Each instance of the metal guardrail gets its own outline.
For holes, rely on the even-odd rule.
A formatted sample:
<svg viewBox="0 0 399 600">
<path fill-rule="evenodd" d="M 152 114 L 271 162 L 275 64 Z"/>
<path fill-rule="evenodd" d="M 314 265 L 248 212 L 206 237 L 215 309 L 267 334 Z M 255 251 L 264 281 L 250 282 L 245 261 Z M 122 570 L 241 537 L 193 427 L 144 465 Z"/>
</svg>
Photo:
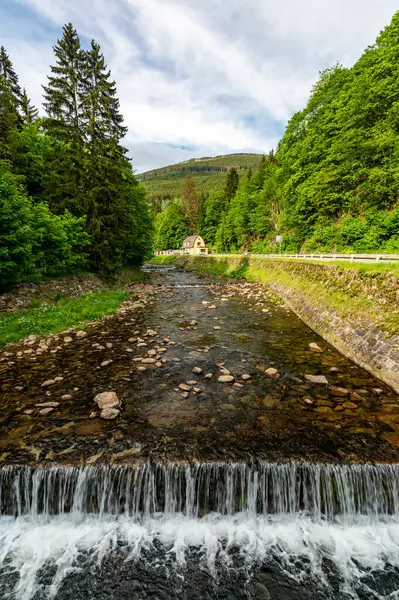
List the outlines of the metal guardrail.
<svg viewBox="0 0 399 600">
<path fill-rule="evenodd" d="M 342 254 L 336 253 L 332 254 L 326 253 L 314 254 L 316 253 L 308 254 L 263 254 L 245 253 L 243 254 L 213 254 L 210 256 L 216 256 L 225 257 L 232 256 L 243 257 L 276 258 L 282 259 L 286 258 L 290 259 L 325 260 L 343 260 L 351 262 L 377 262 L 375 263 L 386 262 L 399 263 L 399 254 Z"/>
</svg>

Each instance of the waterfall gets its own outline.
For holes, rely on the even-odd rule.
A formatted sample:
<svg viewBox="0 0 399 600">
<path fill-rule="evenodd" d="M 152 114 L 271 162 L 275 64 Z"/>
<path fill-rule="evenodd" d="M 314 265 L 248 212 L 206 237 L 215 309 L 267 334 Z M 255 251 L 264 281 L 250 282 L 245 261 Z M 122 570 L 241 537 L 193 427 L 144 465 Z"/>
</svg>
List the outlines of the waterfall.
<svg viewBox="0 0 399 600">
<path fill-rule="evenodd" d="M 167 515 L 182 514 L 194 519 L 213 512 L 226 516 L 244 512 L 251 516 L 262 515 L 292 515 L 303 513 L 316 521 L 333 520 L 337 515 L 349 519 L 364 515 L 374 518 L 390 515 L 399 515 L 399 465 L 356 465 L 352 466 L 305 463 L 286 463 L 280 464 L 260 462 L 252 464 L 239 463 L 147 464 L 136 467 L 56 467 L 48 469 L 33 469 L 26 467 L 6 467 L 0 470 L 0 514 L 16 516 L 58 515 L 66 513 L 110 515 L 124 515 L 136 519 L 160 513 Z"/>
</svg>

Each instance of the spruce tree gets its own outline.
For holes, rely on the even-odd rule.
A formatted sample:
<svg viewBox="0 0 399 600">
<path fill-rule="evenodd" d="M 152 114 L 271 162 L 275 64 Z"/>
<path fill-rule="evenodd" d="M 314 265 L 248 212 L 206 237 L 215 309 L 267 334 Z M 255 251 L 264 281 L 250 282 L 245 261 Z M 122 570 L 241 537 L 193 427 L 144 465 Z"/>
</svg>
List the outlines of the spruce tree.
<svg viewBox="0 0 399 600">
<path fill-rule="evenodd" d="M 10 135 L 13 130 L 20 127 L 21 119 L 18 111 L 20 103 L 21 93 L 18 81 L 18 77 L 14 69 L 11 61 L 4 47 L 0 46 L 0 159 L 11 159 L 9 148 Z"/>
<path fill-rule="evenodd" d="M 139 262 L 143 257 L 143 240 L 139 225 L 141 219 L 143 232 L 150 228 L 149 215 L 141 187 L 134 178 L 130 163 L 125 155 L 127 151 L 120 143 L 127 130 L 123 123 L 123 118 L 120 112 L 115 83 L 112 79 L 99 45 L 93 41 L 90 50 L 85 54 L 84 67 L 82 114 L 86 135 L 86 145 L 84 179 L 84 203 L 86 215 L 86 229 L 92 238 L 91 261 L 92 266 L 106 275 L 110 275 L 127 262 Z"/>
<path fill-rule="evenodd" d="M 228 172 L 226 177 L 225 190 L 226 202 L 228 206 L 234 196 L 238 188 L 239 182 L 239 176 L 237 171 L 233 166 Z"/>
<path fill-rule="evenodd" d="M 195 234 L 198 223 L 199 211 L 199 204 L 194 180 L 192 176 L 186 176 L 184 180 L 184 184 L 182 194 L 182 204 L 187 217 L 188 221 L 189 230 L 190 234 Z"/>
<path fill-rule="evenodd" d="M 84 60 L 84 54 L 76 31 L 70 23 L 63 27 L 63 36 L 53 48 L 56 59 L 56 65 L 51 66 L 51 74 L 48 78 L 48 85 L 44 87 L 44 106 L 47 114 L 44 125 L 46 131 L 52 138 L 55 144 L 49 157 L 49 175 L 47 181 L 47 195 L 51 208 L 57 212 L 62 212 L 66 209 L 79 216 L 83 215 L 82 196 L 82 181 L 84 134 L 82 115 L 82 87 Z"/>
<path fill-rule="evenodd" d="M 35 106 L 31 104 L 30 98 L 28 96 L 25 88 L 23 88 L 20 104 L 20 108 L 22 119 L 24 124 L 31 124 L 37 119 L 39 111 Z"/>
</svg>

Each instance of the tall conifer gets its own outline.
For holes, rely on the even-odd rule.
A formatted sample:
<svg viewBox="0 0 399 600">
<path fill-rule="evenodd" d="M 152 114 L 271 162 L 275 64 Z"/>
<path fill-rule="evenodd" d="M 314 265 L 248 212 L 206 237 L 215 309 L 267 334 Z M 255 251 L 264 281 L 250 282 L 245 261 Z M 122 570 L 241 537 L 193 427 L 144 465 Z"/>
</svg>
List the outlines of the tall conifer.
<svg viewBox="0 0 399 600">
<path fill-rule="evenodd" d="M 22 117 L 24 124 L 31 124 L 37 119 L 39 111 L 31 102 L 30 98 L 28 96 L 25 87 L 22 92 L 20 104 L 21 117 Z"/>
</svg>

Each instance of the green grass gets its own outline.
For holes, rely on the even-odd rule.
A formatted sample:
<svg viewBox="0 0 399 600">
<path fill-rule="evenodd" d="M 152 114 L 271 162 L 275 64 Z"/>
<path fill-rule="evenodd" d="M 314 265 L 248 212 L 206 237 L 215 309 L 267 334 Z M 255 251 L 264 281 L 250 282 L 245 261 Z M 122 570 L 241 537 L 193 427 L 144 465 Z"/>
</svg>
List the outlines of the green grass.
<svg viewBox="0 0 399 600">
<path fill-rule="evenodd" d="M 89 322 L 96 320 L 107 314 L 113 314 L 119 307 L 131 294 L 130 292 L 107 289 L 101 291 L 90 293 L 74 299 L 62 298 L 52 304 L 43 304 L 37 307 L 8 313 L 0 315 L 0 347 L 8 343 L 16 342 L 32 334 L 43 336 L 56 333 L 72 327 L 77 327 L 81 328 Z"/>
</svg>

